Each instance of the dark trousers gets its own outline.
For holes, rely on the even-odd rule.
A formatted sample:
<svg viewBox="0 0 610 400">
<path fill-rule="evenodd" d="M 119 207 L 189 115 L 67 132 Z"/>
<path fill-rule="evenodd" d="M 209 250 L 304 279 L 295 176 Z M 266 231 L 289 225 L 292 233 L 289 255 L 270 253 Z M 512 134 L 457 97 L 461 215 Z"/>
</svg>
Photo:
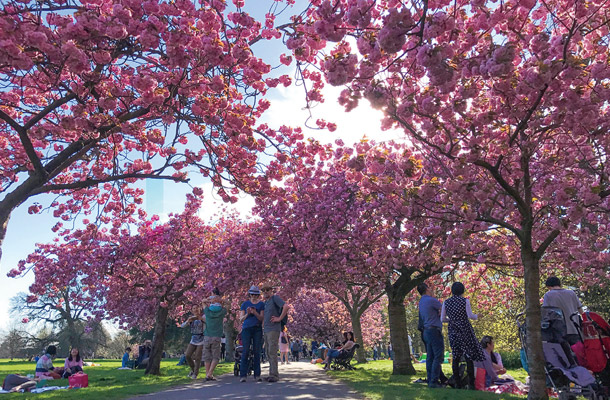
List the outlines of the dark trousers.
<svg viewBox="0 0 610 400">
<path fill-rule="evenodd" d="M 436 385 L 440 384 L 441 365 L 443 361 L 444 353 L 444 344 L 441 330 L 436 328 L 424 329 L 423 337 L 426 347 L 427 354 L 426 363 L 427 379 L 428 385 Z"/>
<path fill-rule="evenodd" d="M 454 352 L 452 364 L 452 370 L 456 389 L 457 388 L 463 388 L 462 381 L 462 377 L 460 373 L 460 369 L 459 367 L 462 356 L 459 354 L 457 358 Z M 466 358 L 466 370 L 468 378 L 468 384 L 472 390 L 475 386 L 475 375 L 474 364 L 472 360 Z"/>
<path fill-rule="evenodd" d="M 63 378 L 67 378 L 72 375 L 77 373 L 78 372 L 83 372 L 83 369 L 79 366 L 73 366 L 75 367 L 67 368 L 65 369 L 62 376 Z"/>
<path fill-rule="evenodd" d="M 250 346 L 252 343 L 253 355 L 253 369 L 254 377 L 257 378 L 261 375 L 261 352 L 263 339 L 262 326 L 253 326 L 255 327 L 243 328 L 241 334 L 243 347 L 242 356 L 240 362 L 240 377 L 247 377 L 249 368 L 248 363 L 250 350 Z"/>
<path fill-rule="evenodd" d="M 565 338 L 571 346 L 581 341 L 580 335 L 578 334 L 567 334 L 565 337 Z"/>
</svg>

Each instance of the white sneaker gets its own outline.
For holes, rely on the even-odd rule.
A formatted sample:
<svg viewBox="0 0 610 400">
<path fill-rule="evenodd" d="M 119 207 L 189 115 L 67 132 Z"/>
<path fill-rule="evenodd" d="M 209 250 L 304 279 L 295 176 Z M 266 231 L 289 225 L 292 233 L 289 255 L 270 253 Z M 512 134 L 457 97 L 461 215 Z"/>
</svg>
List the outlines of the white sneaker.
<svg viewBox="0 0 610 400">
<path fill-rule="evenodd" d="M 192 370 L 190 373 L 189 371 L 188 378 L 192 378 L 193 374 Z"/>
</svg>

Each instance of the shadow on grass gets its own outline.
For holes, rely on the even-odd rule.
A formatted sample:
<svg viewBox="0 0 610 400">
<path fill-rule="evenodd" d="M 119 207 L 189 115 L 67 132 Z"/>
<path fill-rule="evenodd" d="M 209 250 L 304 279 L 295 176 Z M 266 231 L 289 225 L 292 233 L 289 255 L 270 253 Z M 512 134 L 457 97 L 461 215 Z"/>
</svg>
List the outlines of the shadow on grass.
<svg viewBox="0 0 610 400">
<path fill-rule="evenodd" d="M 425 365 L 416 365 L 417 374 L 413 376 L 392 375 L 392 362 L 384 360 L 371 362 L 366 364 L 358 364 L 355 371 L 329 371 L 328 374 L 343 381 L 356 391 L 364 395 L 367 399 L 380 400 L 402 399 L 425 400 L 482 400 L 505 399 L 522 399 L 525 397 L 502 394 L 502 395 L 484 392 L 450 389 L 429 389 L 426 385 L 411 383 L 416 379 L 425 377 Z"/>
</svg>

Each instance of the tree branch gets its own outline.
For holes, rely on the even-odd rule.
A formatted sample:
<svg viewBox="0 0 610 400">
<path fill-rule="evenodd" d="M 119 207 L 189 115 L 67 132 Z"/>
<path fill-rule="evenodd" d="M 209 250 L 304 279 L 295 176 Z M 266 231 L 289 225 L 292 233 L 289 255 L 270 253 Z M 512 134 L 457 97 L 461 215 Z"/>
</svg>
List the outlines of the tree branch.
<svg viewBox="0 0 610 400">
<path fill-rule="evenodd" d="M 80 189 L 97 185 L 103 183 L 116 181 L 126 179 L 159 179 L 172 180 L 176 182 L 181 182 L 185 183 L 189 181 L 189 179 L 184 179 L 166 175 L 165 175 L 130 173 L 128 174 L 124 174 L 112 176 L 108 176 L 107 178 L 94 180 L 92 179 L 65 184 L 46 185 L 31 191 L 31 196 L 43 193 L 47 193 L 52 191 L 76 189 Z"/>
<path fill-rule="evenodd" d="M 22 145 L 30 161 L 34 167 L 35 171 L 39 174 L 41 178 L 45 178 L 47 174 L 42 165 L 41 161 L 36 152 L 32 143 L 27 134 L 27 129 L 20 125 L 9 116 L 0 109 L 0 118 L 9 124 L 12 128 L 16 130 L 20 139 Z"/>
</svg>

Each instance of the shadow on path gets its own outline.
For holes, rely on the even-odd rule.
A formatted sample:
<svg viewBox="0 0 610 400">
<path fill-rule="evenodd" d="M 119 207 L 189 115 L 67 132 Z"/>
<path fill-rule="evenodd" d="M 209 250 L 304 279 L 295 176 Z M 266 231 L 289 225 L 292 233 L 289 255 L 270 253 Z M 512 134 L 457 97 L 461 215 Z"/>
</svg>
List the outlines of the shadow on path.
<svg viewBox="0 0 610 400">
<path fill-rule="evenodd" d="M 152 399 L 159 400 L 230 399 L 262 399 L 277 400 L 284 399 L 291 400 L 328 399 L 339 399 L 358 400 L 363 398 L 343 383 L 330 377 L 320 368 L 307 362 L 294 362 L 289 365 L 279 365 L 280 381 L 275 383 L 261 382 L 254 382 L 252 376 L 248 376 L 248 381 L 244 383 L 240 382 L 238 377 L 228 374 L 217 377 L 218 381 L 206 381 L 200 379 L 189 385 L 175 387 L 156 393 L 135 397 L 131 399 L 144 400 Z M 265 377 L 268 370 L 268 364 L 263 364 L 263 377 Z"/>
</svg>

